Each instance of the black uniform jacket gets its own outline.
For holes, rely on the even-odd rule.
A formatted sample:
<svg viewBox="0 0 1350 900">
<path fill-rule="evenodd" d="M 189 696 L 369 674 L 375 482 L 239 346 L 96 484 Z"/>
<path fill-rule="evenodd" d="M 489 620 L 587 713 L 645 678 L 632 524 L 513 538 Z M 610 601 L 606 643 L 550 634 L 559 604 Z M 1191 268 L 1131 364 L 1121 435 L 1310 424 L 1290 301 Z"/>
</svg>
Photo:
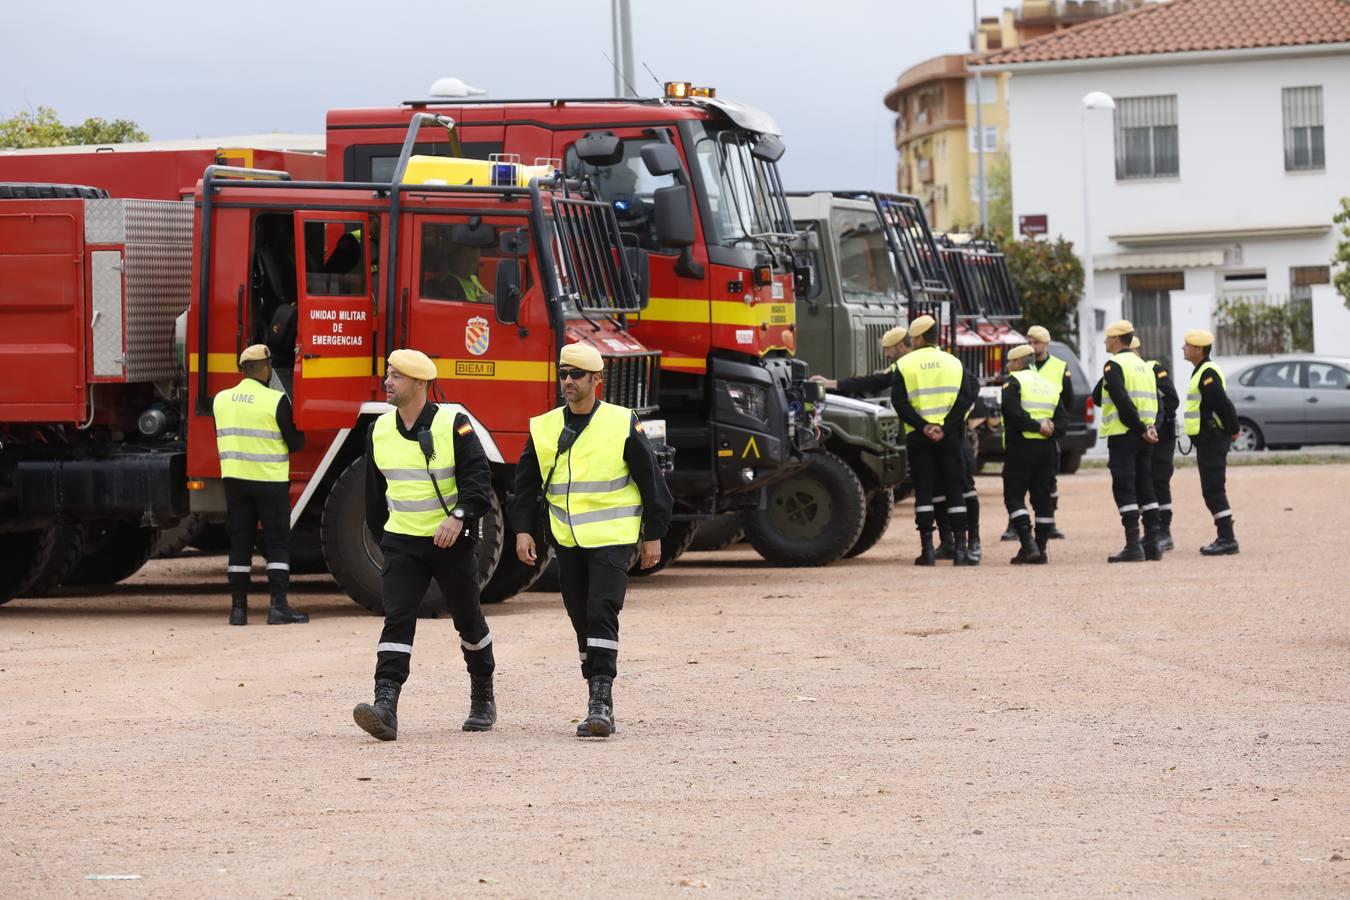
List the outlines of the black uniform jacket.
<svg viewBox="0 0 1350 900">
<path fill-rule="evenodd" d="M 1239 432 L 1238 417 L 1234 406 L 1218 376 L 1212 372 L 1206 372 L 1201 378 L 1199 387 L 1201 420 L 1200 436 L 1205 437 L 1224 435 L 1230 438 Z M 1220 421 L 1217 426 L 1213 420 L 1217 416 Z"/>
<path fill-rule="evenodd" d="M 458 498 L 454 506 L 465 511 L 464 536 L 476 540 L 477 521 L 491 506 L 492 490 L 490 464 L 470 421 L 463 413 L 457 413 L 453 424 L 454 436 L 455 476 Z M 382 538 L 388 515 L 386 495 L 387 483 L 375 462 L 372 424 L 366 438 L 366 520 L 368 529 L 377 542 Z M 410 430 L 396 410 L 394 415 L 399 435 L 416 443 L 421 432 L 430 428 L 437 410 L 437 405 L 427 402 Z M 401 537 L 422 540 L 430 539 L 399 535 Z"/>
<path fill-rule="evenodd" d="M 662 539 L 668 529 L 673 507 L 673 499 L 661 473 L 653 450 L 634 413 L 623 451 L 623 458 L 642 498 L 642 540 L 647 541 Z M 538 506 L 543 484 L 543 476 L 539 470 L 538 457 L 531 437 L 527 442 L 517 467 L 514 489 L 509 511 L 510 524 L 517 534 L 535 534 L 538 527 Z M 592 418 L 594 410 L 585 414 L 577 414 L 564 407 L 564 424 L 580 435 Z"/>
</svg>

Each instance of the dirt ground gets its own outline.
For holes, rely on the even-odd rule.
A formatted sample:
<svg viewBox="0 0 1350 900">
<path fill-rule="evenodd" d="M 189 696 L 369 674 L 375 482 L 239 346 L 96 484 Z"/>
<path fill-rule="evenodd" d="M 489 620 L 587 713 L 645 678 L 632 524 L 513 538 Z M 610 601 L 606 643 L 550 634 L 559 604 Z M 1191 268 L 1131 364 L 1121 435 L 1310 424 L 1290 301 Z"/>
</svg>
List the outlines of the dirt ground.
<svg viewBox="0 0 1350 900">
<path fill-rule="evenodd" d="M 1009 567 L 997 477 L 982 477 L 986 563 L 978 569 L 915 570 L 910 503 L 872 553 L 824 570 L 770 570 L 747 548 L 688 556 L 671 570 L 633 585 L 624 616 L 616 736 L 605 742 L 571 736 L 586 697 L 559 599 L 531 593 L 488 611 L 497 646 L 500 723 L 490 734 L 462 733 L 468 685 L 449 620 L 423 622 L 395 743 L 376 743 L 352 724 L 351 705 L 368 698 L 379 624 L 318 578 L 300 579 L 293 602 L 315 616 L 309 626 L 228 628 L 222 556 L 161 561 L 104 595 L 15 601 L 0 609 L 0 847 L 6 896 L 224 896 L 612 896 L 1345 895 L 1350 892 L 1350 635 L 1345 582 L 1350 466 L 1244 467 L 1229 473 L 1242 555 L 1213 561 L 1195 551 L 1212 537 L 1193 468 L 1176 473 L 1177 549 L 1163 562 L 1108 568 L 1104 557 L 1121 543 L 1105 471 L 1063 478 L 1060 522 L 1070 540 L 1054 543 L 1049 567 Z"/>
</svg>

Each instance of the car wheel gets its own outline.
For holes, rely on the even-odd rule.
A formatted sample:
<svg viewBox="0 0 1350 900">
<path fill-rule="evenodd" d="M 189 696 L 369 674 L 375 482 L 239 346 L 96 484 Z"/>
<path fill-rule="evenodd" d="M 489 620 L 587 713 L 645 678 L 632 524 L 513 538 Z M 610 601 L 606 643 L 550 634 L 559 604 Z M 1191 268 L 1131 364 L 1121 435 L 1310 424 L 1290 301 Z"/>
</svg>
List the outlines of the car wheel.
<svg viewBox="0 0 1350 900">
<path fill-rule="evenodd" d="M 1238 436 L 1233 443 L 1232 448 L 1237 451 L 1248 452 L 1261 450 L 1265 448 L 1264 437 L 1259 427 L 1253 422 L 1247 419 L 1240 419 Z"/>
</svg>

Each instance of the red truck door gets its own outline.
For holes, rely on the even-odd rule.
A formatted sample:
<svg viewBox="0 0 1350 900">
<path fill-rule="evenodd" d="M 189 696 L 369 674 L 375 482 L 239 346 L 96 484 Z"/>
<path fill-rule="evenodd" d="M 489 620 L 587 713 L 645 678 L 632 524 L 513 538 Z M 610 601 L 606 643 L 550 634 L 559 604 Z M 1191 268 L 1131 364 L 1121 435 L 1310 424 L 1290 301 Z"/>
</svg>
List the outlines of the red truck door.
<svg viewBox="0 0 1350 900">
<path fill-rule="evenodd" d="M 372 300 L 371 229 L 367 214 L 333 211 L 301 211 L 295 213 L 296 268 L 298 284 L 298 351 L 294 376 L 293 400 L 296 425 L 301 429 L 332 429 L 349 427 L 356 421 L 361 404 L 373 398 L 375 383 L 374 305 Z"/>
</svg>

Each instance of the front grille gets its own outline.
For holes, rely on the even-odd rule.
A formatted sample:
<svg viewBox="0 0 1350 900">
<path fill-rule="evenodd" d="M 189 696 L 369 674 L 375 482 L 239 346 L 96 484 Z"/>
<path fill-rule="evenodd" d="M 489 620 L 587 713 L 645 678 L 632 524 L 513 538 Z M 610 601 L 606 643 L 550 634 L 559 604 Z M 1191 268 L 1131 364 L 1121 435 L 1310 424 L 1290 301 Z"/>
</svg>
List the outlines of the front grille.
<svg viewBox="0 0 1350 900">
<path fill-rule="evenodd" d="M 880 342 L 882 337 L 893 325 L 883 322 L 867 322 L 865 326 L 865 343 L 866 367 L 862 371 L 869 373 L 881 371 L 888 366 L 883 356 Z"/>
<path fill-rule="evenodd" d="M 657 381 L 659 373 L 659 353 L 651 352 L 620 357 L 605 357 L 605 366 L 603 376 L 603 399 L 608 402 L 627 407 L 641 413 L 654 411 L 657 406 Z"/>
</svg>

